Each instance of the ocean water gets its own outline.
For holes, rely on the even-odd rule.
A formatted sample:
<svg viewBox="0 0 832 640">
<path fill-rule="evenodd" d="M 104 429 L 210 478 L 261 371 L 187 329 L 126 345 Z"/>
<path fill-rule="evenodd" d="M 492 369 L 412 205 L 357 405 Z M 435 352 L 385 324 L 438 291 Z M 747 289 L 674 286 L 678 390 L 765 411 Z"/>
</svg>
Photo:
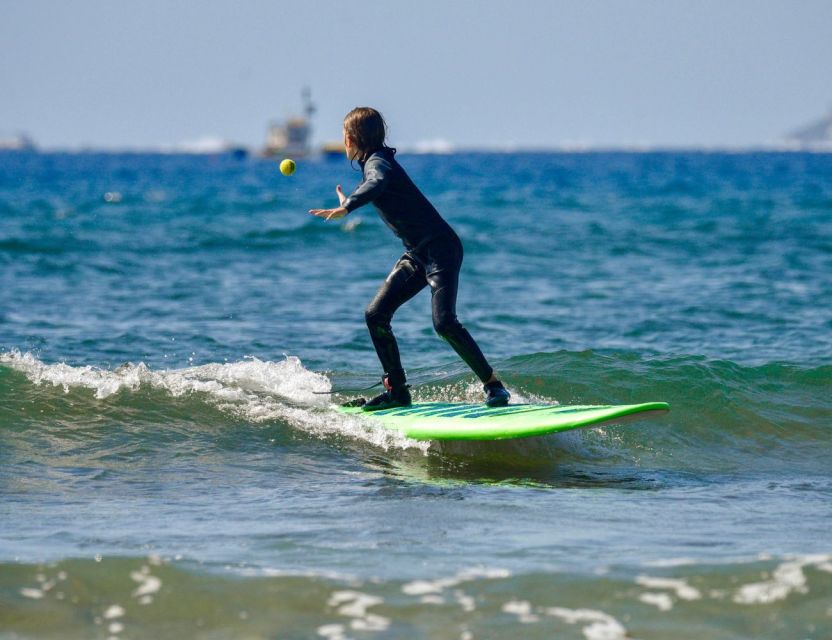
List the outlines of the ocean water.
<svg viewBox="0 0 832 640">
<path fill-rule="evenodd" d="M 402 164 L 463 238 L 466 252 L 458 312 L 519 401 L 577 404 L 668 401 L 673 409 L 664 418 L 512 442 L 443 444 L 412 441 L 335 412 L 330 405 L 375 382 L 380 372 L 363 321 L 363 309 L 403 249 L 370 208 L 330 224 L 306 214 L 308 208 L 335 204 L 335 184 L 350 188 L 360 177 L 344 161 L 302 160 L 294 177 L 282 177 L 273 161 L 212 156 L 0 153 L 0 638 L 536 638 L 637 639 L 832 638 L 832 154 L 650 153 L 401 155 Z M 427 292 L 402 307 L 393 322 L 417 399 L 479 401 L 477 381 L 431 327 Z"/>
</svg>

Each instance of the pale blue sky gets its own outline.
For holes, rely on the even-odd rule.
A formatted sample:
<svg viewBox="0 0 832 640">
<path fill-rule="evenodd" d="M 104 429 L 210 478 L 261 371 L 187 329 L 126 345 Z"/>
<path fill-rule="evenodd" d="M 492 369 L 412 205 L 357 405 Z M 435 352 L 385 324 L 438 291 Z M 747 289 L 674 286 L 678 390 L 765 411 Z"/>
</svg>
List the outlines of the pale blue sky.
<svg viewBox="0 0 832 640">
<path fill-rule="evenodd" d="M 96 1 L 57 2 L 0 0 L 0 133 L 27 132 L 42 146 L 148 147 L 214 136 L 257 146 L 263 141 L 267 122 L 300 108 L 300 88 L 309 84 L 319 109 L 314 121 L 316 141 L 339 137 L 341 117 L 355 105 L 371 105 L 383 110 L 390 124 L 392 143 L 407 146 L 426 139 L 445 139 L 459 146 L 546 146 L 575 141 L 600 145 L 750 145 L 774 142 L 787 131 L 824 114 L 832 103 L 832 1 L 655 1 L 643 2 L 451 1 L 239 1 L 231 2 L 144 0 L 140 2 Z"/>
</svg>

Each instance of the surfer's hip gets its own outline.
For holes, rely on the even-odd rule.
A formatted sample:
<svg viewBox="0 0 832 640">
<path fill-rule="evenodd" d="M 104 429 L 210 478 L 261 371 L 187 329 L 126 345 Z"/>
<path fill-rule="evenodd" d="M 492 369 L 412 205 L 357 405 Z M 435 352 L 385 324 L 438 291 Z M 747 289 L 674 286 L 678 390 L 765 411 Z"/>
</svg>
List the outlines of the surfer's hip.
<svg viewBox="0 0 832 640">
<path fill-rule="evenodd" d="M 427 273 L 443 270 L 458 270 L 461 266 L 463 258 L 463 247 L 459 237 L 454 234 L 434 237 L 407 251 L 405 255 L 418 264 Z"/>
</svg>

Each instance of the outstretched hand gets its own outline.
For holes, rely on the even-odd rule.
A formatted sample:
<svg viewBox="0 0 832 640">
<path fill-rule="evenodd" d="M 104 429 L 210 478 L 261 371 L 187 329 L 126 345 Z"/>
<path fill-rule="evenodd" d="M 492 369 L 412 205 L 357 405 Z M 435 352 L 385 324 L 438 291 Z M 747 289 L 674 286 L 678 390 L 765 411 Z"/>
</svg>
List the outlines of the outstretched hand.
<svg viewBox="0 0 832 640">
<path fill-rule="evenodd" d="M 320 217 L 326 220 L 331 220 L 340 219 L 348 214 L 347 208 L 341 207 L 337 208 L 329 209 L 313 209 L 309 210 L 310 214 Z"/>
<path fill-rule="evenodd" d="M 309 210 L 310 214 L 320 217 L 326 220 L 332 220 L 339 219 L 347 215 L 348 211 L 342 206 L 330 209 L 313 209 Z M 340 183 L 336 187 L 336 193 L 338 197 L 340 205 L 343 205 L 347 198 L 343 193 Z"/>
</svg>

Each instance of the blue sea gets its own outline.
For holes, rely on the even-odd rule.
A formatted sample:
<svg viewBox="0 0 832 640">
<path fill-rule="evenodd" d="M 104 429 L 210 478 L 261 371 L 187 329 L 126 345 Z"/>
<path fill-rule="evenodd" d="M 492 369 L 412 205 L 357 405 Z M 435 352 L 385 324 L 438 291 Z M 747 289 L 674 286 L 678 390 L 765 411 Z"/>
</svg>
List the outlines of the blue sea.
<svg viewBox="0 0 832 640">
<path fill-rule="evenodd" d="M 363 310 L 403 249 L 370 207 L 330 223 L 308 215 L 308 208 L 336 205 L 335 184 L 348 190 L 361 179 L 345 160 L 299 159 L 295 176 L 281 176 L 275 160 L 217 155 L 0 153 L 0 638 L 218 638 L 643 639 L 832 639 L 832 154 L 667 152 L 399 154 L 400 162 L 459 234 L 466 248 L 457 312 L 519 402 L 607 405 L 666 400 L 672 411 L 662 418 L 500 443 L 443 444 L 410 440 L 332 408 L 377 381 L 381 372 L 364 325 Z M 476 378 L 432 330 L 428 292 L 401 308 L 394 322 L 415 399 L 479 402 L 483 394 Z"/>
</svg>

